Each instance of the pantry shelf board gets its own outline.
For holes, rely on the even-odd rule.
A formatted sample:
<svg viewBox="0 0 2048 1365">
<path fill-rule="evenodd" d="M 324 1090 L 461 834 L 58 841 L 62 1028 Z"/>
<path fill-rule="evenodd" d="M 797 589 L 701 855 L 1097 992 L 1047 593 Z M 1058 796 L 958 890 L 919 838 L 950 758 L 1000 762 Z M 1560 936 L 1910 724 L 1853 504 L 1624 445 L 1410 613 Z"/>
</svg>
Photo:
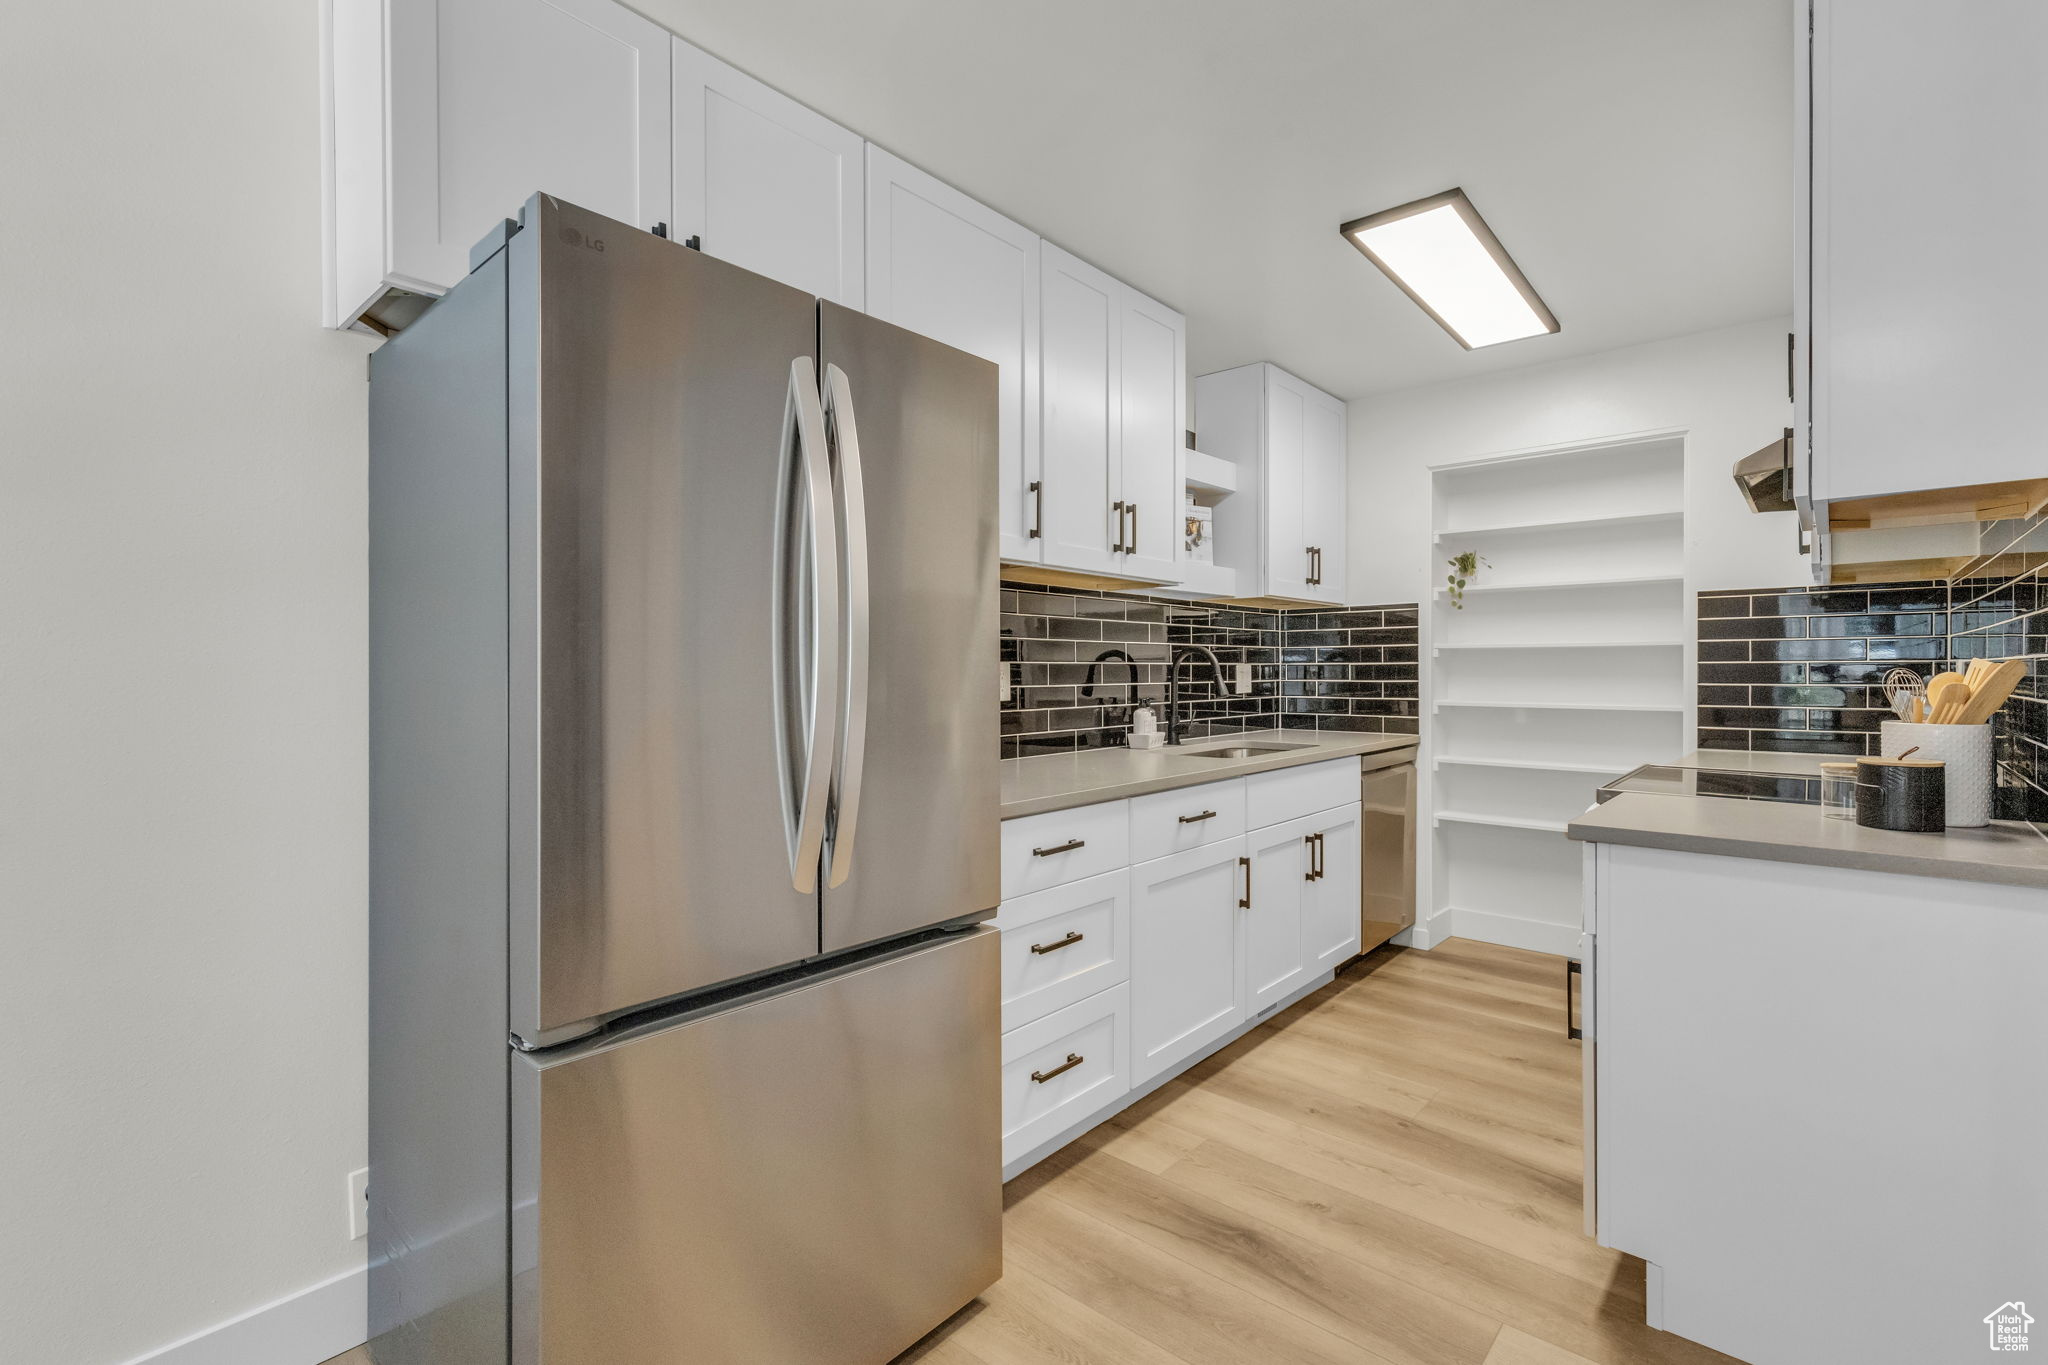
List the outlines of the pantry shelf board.
<svg viewBox="0 0 2048 1365">
<path fill-rule="evenodd" d="M 1435 817 L 1438 823 L 1448 822 L 1564 833 L 1568 822 L 1519 816 L 1461 811 L 1439 811 Z"/>
<path fill-rule="evenodd" d="M 1549 521 L 1522 522 L 1441 530 L 1433 538 L 1437 544 L 1480 536 L 1519 534 L 1682 522 L 1684 511 L 1674 510 Z"/>
<path fill-rule="evenodd" d="M 1462 590 L 1462 595 L 1562 590 L 1588 588 L 1682 584 L 1682 575 L 1670 574 L 1540 581 L 1516 583 L 1472 583 Z M 1448 596 L 1452 589 L 1447 583 L 1436 589 L 1439 596 Z"/>
</svg>

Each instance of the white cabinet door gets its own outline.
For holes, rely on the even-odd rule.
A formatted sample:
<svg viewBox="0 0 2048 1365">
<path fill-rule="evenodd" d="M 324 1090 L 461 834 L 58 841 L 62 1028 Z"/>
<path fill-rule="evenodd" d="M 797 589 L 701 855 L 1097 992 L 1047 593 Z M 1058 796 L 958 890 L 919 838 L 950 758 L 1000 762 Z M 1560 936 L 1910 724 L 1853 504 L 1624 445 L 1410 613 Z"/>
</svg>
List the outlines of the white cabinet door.
<svg viewBox="0 0 2048 1365">
<path fill-rule="evenodd" d="M 1304 411 L 1303 472 L 1303 536 L 1310 550 L 1311 579 L 1306 586 L 1306 596 L 1339 606 L 1346 601 L 1345 568 L 1345 544 L 1347 523 L 1346 408 L 1342 402 L 1316 390 L 1310 390 Z"/>
<path fill-rule="evenodd" d="M 1039 239 L 1035 234 L 876 146 L 867 147 L 867 312 L 1000 365 L 998 474 L 1000 498 L 1000 553 L 1005 559 L 1039 559 L 1031 484 L 1039 479 Z"/>
<path fill-rule="evenodd" d="M 539 191 L 645 230 L 671 217 L 670 96 L 671 35 L 625 7 L 598 0 L 335 0 L 332 24 L 336 322 L 346 325 L 390 288 L 437 295 L 468 273 L 470 247 Z"/>
<path fill-rule="evenodd" d="M 1182 315 L 1124 286 L 1121 297 L 1120 366 L 1119 498 L 1125 503 L 1125 549 L 1120 573 L 1163 582 L 1176 581 L 1183 534 L 1181 518 L 1184 434 L 1186 427 L 1185 320 Z"/>
<path fill-rule="evenodd" d="M 1116 280 L 1049 242 L 1041 243 L 1040 302 L 1043 516 L 1040 559 L 1045 565 L 1094 573 L 1123 573 L 1125 525 L 1119 486 L 1120 328 L 1125 288 Z"/>
<path fill-rule="evenodd" d="M 1242 988 L 1243 923 L 1241 909 L 1245 840 L 1237 838 L 1140 865 L 1132 870 L 1132 1083 L 1137 1085 L 1169 1069 L 1231 1031 L 1246 1018 Z"/>
<path fill-rule="evenodd" d="M 2048 102 L 2041 98 L 2043 58 L 2048 52 L 2048 7 L 2029 0 L 1986 0 L 1963 11 L 1904 0 L 1817 0 L 1812 14 L 1811 397 L 1813 495 L 1823 501 L 2041 477 L 2041 433 L 2048 424 L 2048 396 L 2040 381 L 2048 356 L 2041 316 L 2048 308 L 2048 276 L 2038 267 L 2040 226 L 2048 216 Z"/>
<path fill-rule="evenodd" d="M 707 253 L 854 309 L 864 309 L 864 141 L 857 135 L 678 38 L 674 42 L 674 207 L 670 234 L 680 241 L 696 236 Z"/>
<path fill-rule="evenodd" d="M 1310 852 L 1314 880 L 1304 882 L 1303 937 L 1308 976 L 1315 976 L 1339 966 L 1357 953 L 1360 942 L 1361 916 L 1361 880 L 1360 805 L 1356 803 L 1311 818 L 1315 843 Z"/>
<path fill-rule="evenodd" d="M 1246 955 L 1249 1008 L 1253 1014 L 1295 992 L 1312 976 L 1305 920 L 1313 835 L 1317 829 L 1318 817 L 1308 817 L 1251 831 L 1246 837 L 1250 863 L 1250 904 L 1246 913 Z"/>
<path fill-rule="evenodd" d="M 1288 374 L 1267 366 L 1264 488 L 1266 497 L 1264 537 L 1265 595 L 1309 599 L 1310 544 L 1304 514 L 1307 479 L 1309 409 L 1314 391 Z"/>
</svg>

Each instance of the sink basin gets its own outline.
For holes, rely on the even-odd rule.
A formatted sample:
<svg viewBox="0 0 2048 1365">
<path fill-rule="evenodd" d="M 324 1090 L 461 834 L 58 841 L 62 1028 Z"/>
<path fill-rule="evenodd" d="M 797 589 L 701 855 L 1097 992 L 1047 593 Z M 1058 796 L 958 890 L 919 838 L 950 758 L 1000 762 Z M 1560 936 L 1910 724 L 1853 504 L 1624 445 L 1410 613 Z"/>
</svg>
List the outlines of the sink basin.
<svg viewBox="0 0 2048 1365">
<path fill-rule="evenodd" d="M 1185 756 L 1195 758 L 1236 760 L 1271 754 L 1294 752 L 1305 746 L 1287 745 L 1239 745 L 1226 747 L 1200 750 L 1183 750 Z"/>
</svg>

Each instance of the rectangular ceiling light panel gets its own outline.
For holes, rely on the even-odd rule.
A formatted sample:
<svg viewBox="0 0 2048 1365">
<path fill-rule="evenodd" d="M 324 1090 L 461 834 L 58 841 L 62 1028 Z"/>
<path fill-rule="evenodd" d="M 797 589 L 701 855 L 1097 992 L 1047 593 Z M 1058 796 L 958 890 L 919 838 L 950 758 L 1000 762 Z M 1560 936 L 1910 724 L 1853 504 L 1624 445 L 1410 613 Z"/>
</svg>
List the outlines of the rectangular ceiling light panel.
<svg viewBox="0 0 2048 1365">
<path fill-rule="evenodd" d="M 1342 233 L 1467 350 L 1558 331 L 1559 324 L 1460 188 L 1343 224 Z"/>
</svg>

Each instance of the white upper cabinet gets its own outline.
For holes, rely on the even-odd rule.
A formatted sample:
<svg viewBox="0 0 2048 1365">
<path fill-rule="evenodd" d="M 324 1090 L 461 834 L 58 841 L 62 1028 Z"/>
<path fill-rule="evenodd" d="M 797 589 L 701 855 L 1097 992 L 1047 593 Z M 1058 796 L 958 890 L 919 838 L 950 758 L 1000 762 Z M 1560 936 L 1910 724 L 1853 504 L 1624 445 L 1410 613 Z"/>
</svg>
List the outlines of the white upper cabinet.
<svg viewBox="0 0 2048 1365">
<path fill-rule="evenodd" d="M 1037 502 L 1029 486 L 1038 480 L 1040 241 L 1035 234 L 871 143 L 867 150 L 866 312 L 994 362 L 1000 366 L 999 423 L 1000 554 L 1005 558 L 1039 560 Z"/>
<path fill-rule="evenodd" d="M 332 324 L 349 325 L 368 309 L 372 323 L 403 294 L 437 296 L 468 273 L 470 247 L 540 191 L 646 230 L 671 217 L 670 34 L 610 0 L 333 0 L 329 49 L 332 108 Z"/>
<path fill-rule="evenodd" d="M 1121 421 L 1118 447 L 1120 484 L 1115 497 L 1125 503 L 1126 530 L 1120 574 L 1163 582 L 1177 581 L 1183 533 L 1181 506 L 1186 400 L 1185 319 L 1181 314 L 1125 286 L 1121 295 L 1119 383 Z"/>
<path fill-rule="evenodd" d="M 1043 481 L 1041 547 L 1034 560 L 1050 566 L 1095 573 L 1121 573 L 1127 523 L 1120 490 L 1121 436 L 1122 286 L 1109 276 L 1047 241 L 1041 245 L 1041 353 L 1042 453 L 1037 477 Z"/>
<path fill-rule="evenodd" d="M 2041 96 L 2048 59 L 2048 7 L 2035 0 L 1983 0 L 1962 11 L 1917 0 L 1813 0 L 1810 44 L 1803 11 L 1797 25 L 1801 78 L 1811 84 L 1811 182 L 1797 182 L 1810 225 L 1810 257 L 1802 236 L 1795 275 L 1810 372 L 1811 494 L 1822 502 L 2044 477 L 2041 433 L 2048 428 L 2048 334 L 2039 321 L 2048 308 L 2048 274 L 2039 265 L 2041 223 L 2048 218 L 2048 101 Z"/>
<path fill-rule="evenodd" d="M 1217 561 L 1236 571 L 1238 597 L 1339 605 L 1344 602 L 1347 523 L 1346 404 L 1271 364 L 1254 364 L 1198 377 L 1196 384 L 1196 419 L 1203 451 L 1237 466 L 1237 491 L 1216 506 L 1213 529 Z"/>
<path fill-rule="evenodd" d="M 1173 581 L 1178 560 L 1181 433 L 1185 414 L 1184 320 L 1177 314 L 1049 242 L 1041 246 L 1041 451 L 1037 476 L 1042 482 L 1043 513 L 1039 551 L 1032 560 L 1056 568 L 1156 582 Z"/>
<path fill-rule="evenodd" d="M 685 241 L 695 236 L 706 253 L 855 309 L 865 308 L 864 142 L 861 137 L 677 38 L 673 43 L 674 127 L 674 206 L 670 235 Z"/>
</svg>

